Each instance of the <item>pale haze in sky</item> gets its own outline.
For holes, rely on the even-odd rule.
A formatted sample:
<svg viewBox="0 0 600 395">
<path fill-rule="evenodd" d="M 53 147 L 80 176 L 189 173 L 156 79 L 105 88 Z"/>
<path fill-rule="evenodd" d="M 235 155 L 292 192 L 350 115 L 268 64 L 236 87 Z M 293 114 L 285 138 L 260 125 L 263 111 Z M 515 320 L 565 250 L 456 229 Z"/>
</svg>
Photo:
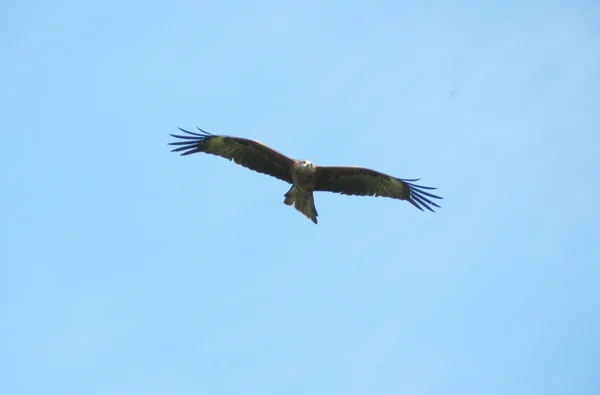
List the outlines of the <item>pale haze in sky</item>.
<svg viewBox="0 0 600 395">
<path fill-rule="evenodd" d="M 92 2 L 7 0 L 0 5 L 0 185 L 0 393 L 9 395 L 204 394 L 268 394 L 594 395 L 600 393 L 600 125 L 600 3 L 593 1 L 495 1 L 487 2 L 317 1 L 297 2 L 257 1 Z M 289 185 L 210 155 L 178 156 L 168 145 L 178 127 L 256 139 L 292 157 L 326 165 L 362 165 L 402 178 L 417 178 L 444 198 L 435 213 L 422 212 L 403 201 L 317 192 L 318 226 L 282 202 Z"/>
</svg>

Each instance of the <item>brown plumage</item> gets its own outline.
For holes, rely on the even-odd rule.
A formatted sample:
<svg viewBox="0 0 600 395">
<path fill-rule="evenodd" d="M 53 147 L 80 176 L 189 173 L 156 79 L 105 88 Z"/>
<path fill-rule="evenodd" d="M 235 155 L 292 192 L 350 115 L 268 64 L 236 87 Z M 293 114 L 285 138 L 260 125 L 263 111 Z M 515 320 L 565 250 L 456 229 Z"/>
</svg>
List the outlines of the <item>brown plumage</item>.
<svg viewBox="0 0 600 395">
<path fill-rule="evenodd" d="M 171 150 L 186 155 L 202 152 L 223 157 L 252 170 L 274 177 L 293 185 L 285 195 L 284 204 L 290 205 L 310 219 L 316 224 L 318 215 L 314 202 L 313 191 L 327 191 L 349 195 L 390 197 L 396 199 L 405 200 L 422 211 L 424 207 L 433 213 L 431 206 L 441 207 L 430 199 L 443 199 L 426 191 L 436 189 L 412 184 L 419 179 L 401 179 L 373 170 L 361 167 L 340 167 L 318 166 L 307 160 L 295 160 L 257 141 L 238 137 L 214 135 L 199 129 L 201 134 L 178 128 L 189 135 L 170 135 L 184 141 L 168 143 L 179 147 Z"/>
</svg>

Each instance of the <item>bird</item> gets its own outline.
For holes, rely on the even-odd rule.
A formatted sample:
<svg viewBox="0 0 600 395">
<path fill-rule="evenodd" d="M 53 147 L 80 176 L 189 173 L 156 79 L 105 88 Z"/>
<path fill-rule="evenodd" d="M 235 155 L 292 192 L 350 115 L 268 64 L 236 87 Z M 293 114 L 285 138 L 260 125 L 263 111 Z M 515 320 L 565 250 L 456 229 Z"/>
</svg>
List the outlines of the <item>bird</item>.
<svg viewBox="0 0 600 395">
<path fill-rule="evenodd" d="M 177 128 L 186 135 L 169 134 L 179 140 L 168 144 L 176 147 L 170 152 L 181 152 L 181 156 L 199 153 L 211 154 L 225 158 L 251 170 L 274 177 L 292 185 L 284 197 L 284 204 L 292 207 L 318 225 L 318 216 L 313 193 L 319 191 L 331 192 L 346 195 L 385 197 L 407 201 L 420 210 L 426 209 L 435 213 L 431 206 L 442 208 L 430 199 L 444 199 L 427 191 L 437 189 L 435 188 L 413 184 L 421 179 L 400 179 L 378 171 L 358 166 L 320 166 L 308 160 L 298 160 L 291 158 L 256 140 L 225 135 L 216 135 L 197 128 L 200 133 L 188 131 L 179 127 Z"/>
</svg>

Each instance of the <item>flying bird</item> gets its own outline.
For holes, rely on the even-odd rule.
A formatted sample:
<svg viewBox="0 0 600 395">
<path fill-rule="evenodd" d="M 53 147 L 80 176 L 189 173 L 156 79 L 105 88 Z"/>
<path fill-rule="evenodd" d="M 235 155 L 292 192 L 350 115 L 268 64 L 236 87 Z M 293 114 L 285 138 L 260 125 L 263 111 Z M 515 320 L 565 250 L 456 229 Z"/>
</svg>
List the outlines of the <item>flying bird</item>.
<svg viewBox="0 0 600 395">
<path fill-rule="evenodd" d="M 201 134 L 177 128 L 188 135 L 170 135 L 183 141 L 168 143 L 177 147 L 171 152 L 181 152 L 182 156 L 197 153 L 205 153 L 220 156 L 247 168 L 276 178 L 292 185 L 285 195 L 284 204 L 292 206 L 316 224 L 318 215 L 315 205 L 313 191 L 326 191 L 349 195 L 388 197 L 407 201 L 420 210 L 426 209 L 435 212 L 430 206 L 441 207 L 430 199 L 443 199 L 426 191 L 437 189 L 413 184 L 417 179 L 401 179 L 367 168 L 355 166 L 336 167 L 328 166 L 318 166 L 307 160 L 295 160 L 255 140 L 223 135 L 214 135 L 198 128 Z"/>
</svg>

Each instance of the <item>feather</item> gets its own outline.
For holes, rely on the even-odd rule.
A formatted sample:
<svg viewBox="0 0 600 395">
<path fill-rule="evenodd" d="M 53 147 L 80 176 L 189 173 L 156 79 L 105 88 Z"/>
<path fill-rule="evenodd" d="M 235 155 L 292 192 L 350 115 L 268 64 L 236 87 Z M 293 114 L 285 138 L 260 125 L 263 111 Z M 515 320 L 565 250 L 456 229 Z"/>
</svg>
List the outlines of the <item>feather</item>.
<svg viewBox="0 0 600 395">
<path fill-rule="evenodd" d="M 170 142 L 169 145 L 180 146 L 172 150 L 172 152 L 181 152 L 182 156 L 198 153 L 205 153 L 219 156 L 231 160 L 242 166 L 260 173 L 266 174 L 287 182 L 292 183 L 291 169 L 294 161 L 290 158 L 257 141 L 253 140 L 228 136 L 214 135 L 197 128 L 201 133 L 192 132 L 179 128 L 183 132 L 189 135 L 179 135 L 171 134 L 171 136 L 185 141 Z"/>
<path fill-rule="evenodd" d="M 441 207 L 430 199 L 443 199 L 438 196 L 425 191 L 426 190 L 433 190 L 437 188 L 416 185 L 412 183 L 420 179 L 404 179 L 396 178 L 380 172 L 362 167 L 324 167 L 317 167 L 316 176 L 315 191 L 326 191 L 349 195 L 368 196 L 378 196 L 406 200 L 421 211 L 425 208 L 430 211 L 435 212 L 430 206 Z"/>
</svg>

